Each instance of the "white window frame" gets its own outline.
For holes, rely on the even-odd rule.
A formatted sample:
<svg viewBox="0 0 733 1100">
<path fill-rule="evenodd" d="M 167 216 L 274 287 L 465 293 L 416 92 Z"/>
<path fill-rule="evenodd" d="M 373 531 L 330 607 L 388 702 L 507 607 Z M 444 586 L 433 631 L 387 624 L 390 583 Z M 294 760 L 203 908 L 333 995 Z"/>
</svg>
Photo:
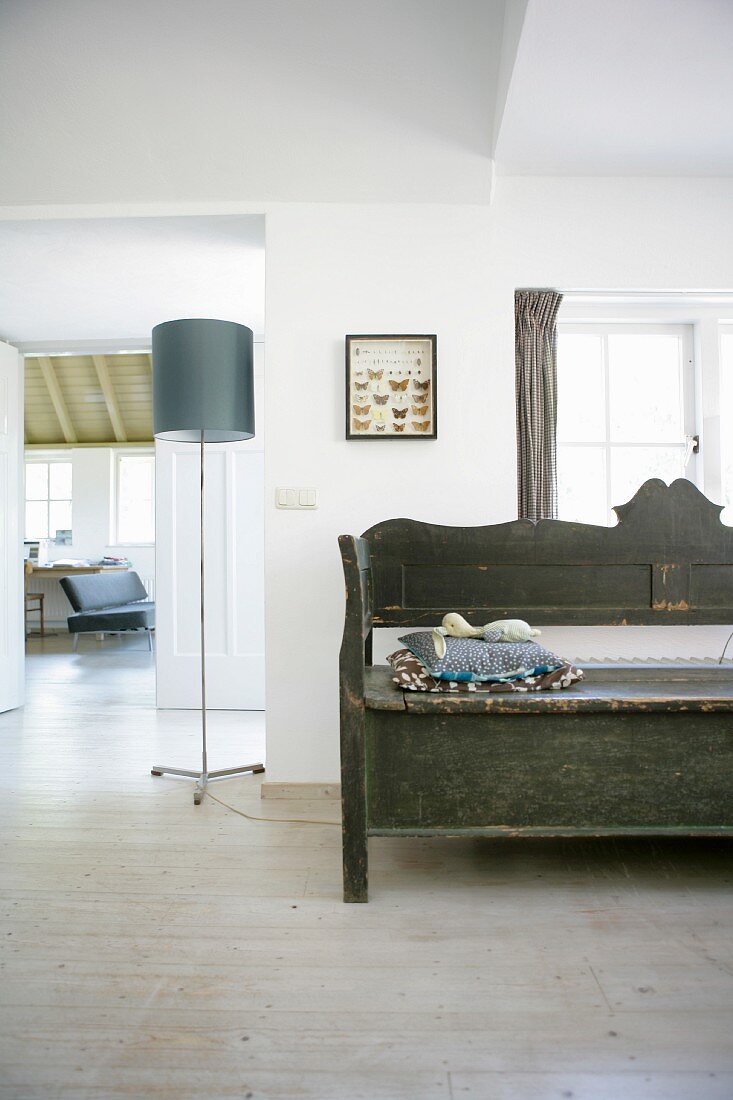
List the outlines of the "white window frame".
<svg viewBox="0 0 733 1100">
<path fill-rule="evenodd" d="M 721 500 L 725 506 L 729 491 L 733 495 L 733 486 L 726 485 L 726 460 L 733 445 L 731 441 L 731 428 L 733 428 L 733 410 L 726 409 L 722 400 L 724 388 L 733 393 L 733 379 L 724 380 L 723 373 L 726 366 L 723 353 L 723 339 L 730 340 L 733 344 L 733 323 L 720 323 L 718 331 L 718 352 L 720 368 L 718 399 L 719 413 L 721 485 Z M 733 510 L 733 505 L 729 505 L 724 511 L 722 518 L 724 523 L 733 524 L 733 515 L 729 515 Z"/>
<path fill-rule="evenodd" d="M 23 522 L 24 542 L 44 541 L 26 537 L 25 506 L 27 502 L 25 471 L 26 466 L 32 464 L 45 464 L 49 466 L 56 463 L 64 463 L 72 465 L 72 486 L 70 498 L 57 498 L 63 500 L 70 499 L 72 514 L 72 539 L 73 537 L 73 495 L 74 491 L 73 464 L 70 451 L 38 451 L 25 451 L 24 456 L 23 507 Z M 50 532 L 49 518 L 51 501 L 56 498 L 50 498 L 50 470 L 46 501 L 47 526 Z M 55 531 L 53 535 L 49 534 L 45 541 L 54 541 L 55 537 Z M 42 503 L 42 501 L 36 501 L 33 503 Z"/>
<path fill-rule="evenodd" d="M 111 499 L 112 506 L 110 547 L 150 547 L 155 545 L 155 540 L 143 541 L 124 541 L 119 538 L 120 469 L 122 459 L 133 457 L 152 457 L 154 464 L 156 455 L 154 447 L 144 447 L 140 448 L 113 449 L 113 468 L 112 477 L 113 481 Z M 153 515 L 155 515 L 155 476 L 153 476 Z"/>
<path fill-rule="evenodd" d="M 557 448 L 594 447 L 603 450 L 605 459 L 606 495 L 606 510 L 609 524 L 613 524 L 613 507 L 627 502 L 612 500 L 611 477 L 611 464 L 613 449 L 618 448 L 660 446 L 658 440 L 630 442 L 613 442 L 610 437 L 610 393 L 608 337 L 612 335 L 673 335 L 681 338 L 681 361 L 683 393 L 683 428 L 685 439 L 678 445 L 685 450 L 688 440 L 699 434 L 696 424 L 697 399 L 696 391 L 695 342 L 694 324 L 688 323 L 671 323 L 654 321 L 634 322 L 608 320 L 604 321 L 558 321 L 558 336 L 566 334 L 596 335 L 601 337 L 605 408 L 605 440 L 577 440 L 570 442 L 557 441 Z M 702 478 L 698 454 L 691 451 L 684 469 L 684 476 L 697 485 Z M 558 405 L 562 397 L 558 389 Z"/>
</svg>

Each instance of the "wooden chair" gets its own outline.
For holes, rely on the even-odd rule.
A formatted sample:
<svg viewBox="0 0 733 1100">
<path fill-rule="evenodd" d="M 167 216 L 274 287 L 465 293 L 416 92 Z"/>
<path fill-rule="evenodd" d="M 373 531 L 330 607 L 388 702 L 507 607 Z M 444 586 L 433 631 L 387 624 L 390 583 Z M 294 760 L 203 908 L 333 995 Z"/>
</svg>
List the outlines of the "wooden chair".
<svg viewBox="0 0 733 1100">
<path fill-rule="evenodd" d="M 40 636 L 44 638 L 45 634 L 44 604 L 45 594 L 37 592 L 28 592 L 28 582 L 33 570 L 32 564 L 27 560 L 24 567 L 25 581 L 25 625 L 26 637 L 30 634 L 28 619 L 29 613 L 37 611 L 40 617 Z"/>
</svg>

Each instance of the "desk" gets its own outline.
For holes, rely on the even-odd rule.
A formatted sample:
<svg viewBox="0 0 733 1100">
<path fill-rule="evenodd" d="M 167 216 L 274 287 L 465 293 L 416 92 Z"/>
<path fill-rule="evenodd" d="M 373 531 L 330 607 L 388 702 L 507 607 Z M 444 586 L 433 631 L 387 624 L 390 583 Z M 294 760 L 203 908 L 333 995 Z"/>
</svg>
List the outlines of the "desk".
<svg viewBox="0 0 733 1100">
<path fill-rule="evenodd" d="M 86 574 L 97 574 L 103 572 L 128 571 L 130 566 L 103 566 L 99 565 L 79 566 L 68 566 L 60 565 L 40 566 L 30 562 L 31 568 L 28 575 L 37 574 L 38 578 L 56 578 Z"/>
</svg>

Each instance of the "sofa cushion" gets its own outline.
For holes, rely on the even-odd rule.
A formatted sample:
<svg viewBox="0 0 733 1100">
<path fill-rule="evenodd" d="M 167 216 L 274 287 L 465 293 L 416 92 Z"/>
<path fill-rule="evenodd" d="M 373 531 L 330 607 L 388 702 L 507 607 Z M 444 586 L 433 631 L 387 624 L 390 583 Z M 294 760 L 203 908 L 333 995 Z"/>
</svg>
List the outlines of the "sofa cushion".
<svg viewBox="0 0 733 1100">
<path fill-rule="evenodd" d="M 414 632 L 398 638 L 400 642 L 423 663 L 434 679 L 458 682 L 498 682 L 524 678 L 551 672 L 568 663 L 535 642 L 488 642 L 483 640 L 449 637 L 445 639 L 446 649 L 443 657 L 438 657 L 433 636 L 431 632 Z"/>
<path fill-rule="evenodd" d="M 105 608 L 112 608 L 138 601 L 143 601 L 148 598 L 148 594 L 137 573 L 133 571 L 115 571 L 111 572 L 60 578 L 60 584 L 75 611 L 82 612 Z"/>
</svg>

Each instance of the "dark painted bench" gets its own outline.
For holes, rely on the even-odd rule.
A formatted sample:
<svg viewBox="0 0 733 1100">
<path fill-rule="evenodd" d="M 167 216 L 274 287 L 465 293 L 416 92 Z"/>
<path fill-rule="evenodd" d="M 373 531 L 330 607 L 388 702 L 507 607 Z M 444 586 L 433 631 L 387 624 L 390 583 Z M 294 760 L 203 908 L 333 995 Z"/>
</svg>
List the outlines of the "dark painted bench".
<svg viewBox="0 0 733 1100">
<path fill-rule="evenodd" d="M 446 611 L 458 610 L 476 624 L 502 617 L 523 617 L 535 625 L 724 624 L 733 622 L 733 529 L 720 524 L 720 510 L 689 483 L 651 480 L 625 505 L 616 509 L 619 525 L 610 528 L 556 521 L 518 521 L 480 528 L 451 528 L 397 519 L 376 525 L 360 537 L 340 536 L 346 587 L 346 615 L 340 662 L 344 900 L 368 900 L 367 836 L 372 835 L 733 835 L 733 674 L 729 666 L 668 667 L 591 670 L 585 681 L 559 692 L 505 695 L 411 693 L 397 690 L 387 666 L 372 666 L 372 631 L 379 627 L 436 626 Z"/>
</svg>

